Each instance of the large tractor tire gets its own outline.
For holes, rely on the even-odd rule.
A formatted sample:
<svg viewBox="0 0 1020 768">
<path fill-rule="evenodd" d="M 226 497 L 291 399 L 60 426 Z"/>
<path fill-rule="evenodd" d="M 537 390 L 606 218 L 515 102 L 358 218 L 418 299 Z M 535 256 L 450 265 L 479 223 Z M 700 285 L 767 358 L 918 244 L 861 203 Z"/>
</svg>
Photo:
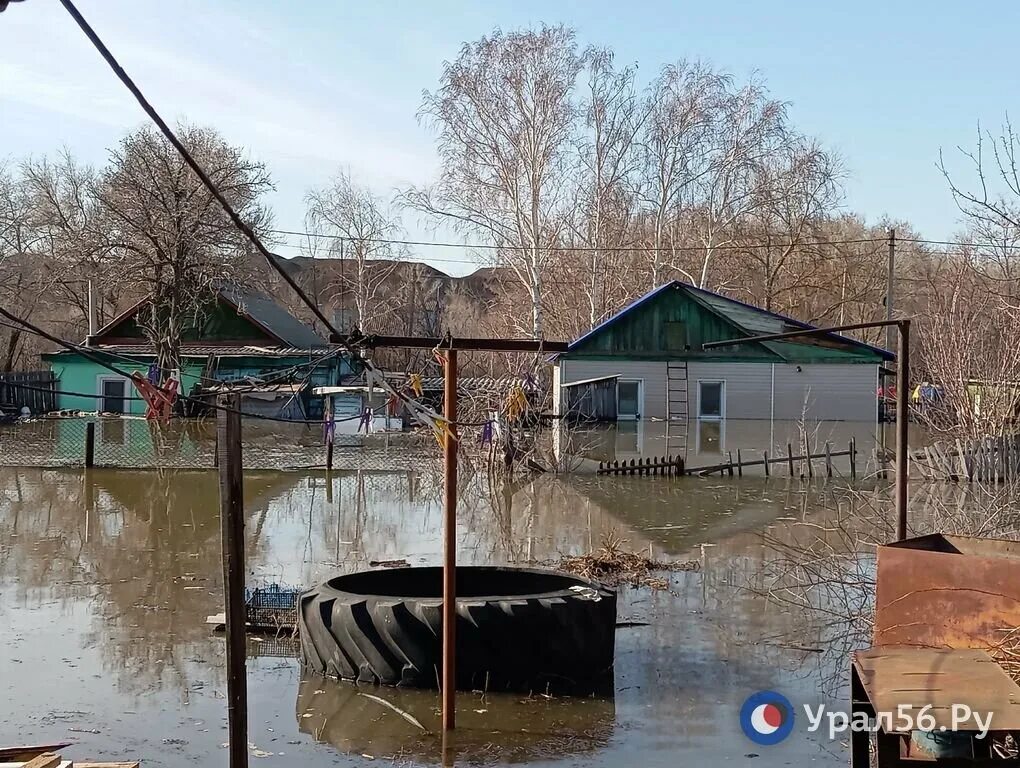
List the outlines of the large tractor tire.
<svg viewBox="0 0 1020 768">
<path fill-rule="evenodd" d="M 616 593 L 594 583 L 555 571 L 502 567 L 458 567 L 457 572 L 457 688 L 464 690 L 549 691 L 583 693 L 606 690 L 612 686 L 616 615 Z M 442 663 L 442 568 L 428 567 L 368 571 L 337 577 L 302 594 L 299 600 L 300 638 L 304 663 L 323 675 L 360 682 L 423 688 L 438 688 Z"/>
</svg>

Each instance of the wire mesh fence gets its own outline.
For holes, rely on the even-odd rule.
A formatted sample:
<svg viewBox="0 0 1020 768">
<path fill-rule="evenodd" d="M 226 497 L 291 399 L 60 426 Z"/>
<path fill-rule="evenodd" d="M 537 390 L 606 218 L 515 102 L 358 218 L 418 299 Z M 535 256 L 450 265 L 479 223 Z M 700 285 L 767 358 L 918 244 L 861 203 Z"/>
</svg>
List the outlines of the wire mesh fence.
<svg viewBox="0 0 1020 768">
<path fill-rule="evenodd" d="M 214 419 L 178 419 L 166 424 L 131 417 L 45 418 L 0 425 L 0 466 L 23 467 L 85 467 L 89 424 L 93 424 L 92 466 L 108 468 L 212 469 L 216 464 L 216 423 Z M 318 425 L 281 423 L 245 418 L 243 429 L 243 468 L 269 470 L 326 469 L 326 447 L 322 428 Z M 419 469 L 424 462 L 437 461 L 439 454 L 434 439 L 428 434 L 387 433 L 383 434 L 335 434 L 332 465 L 333 469 Z"/>
</svg>

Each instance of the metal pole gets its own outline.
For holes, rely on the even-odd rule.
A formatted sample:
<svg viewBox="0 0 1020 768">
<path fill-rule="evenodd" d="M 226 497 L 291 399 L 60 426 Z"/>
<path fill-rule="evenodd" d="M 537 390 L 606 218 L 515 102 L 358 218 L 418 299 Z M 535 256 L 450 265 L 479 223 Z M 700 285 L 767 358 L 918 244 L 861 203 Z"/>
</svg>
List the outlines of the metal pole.
<svg viewBox="0 0 1020 768">
<path fill-rule="evenodd" d="M 897 513 L 897 539 L 902 540 L 907 539 L 908 470 L 908 440 L 910 384 L 909 379 L 909 344 L 910 320 L 902 320 L 897 325 L 899 332 L 899 348 L 897 358 L 897 402 L 896 425 L 896 462 L 895 497 Z"/>
<path fill-rule="evenodd" d="M 87 469 L 93 468 L 95 464 L 94 458 L 95 454 L 95 432 L 96 426 L 95 422 L 90 421 L 85 424 L 85 446 L 84 467 Z"/>
<path fill-rule="evenodd" d="M 896 234 L 895 228 L 888 228 L 888 255 L 887 274 L 886 297 L 886 320 L 890 323 L 893 319 L 894 289 Z M 887 349 L 891 351 L 894 349 L 895 339 L 895 331 L 892 325 L 886 327 L 886 341 Z"/>
<path fill-rule="evenodd" d="M 218 466 L 220 497 L 221 538 L 225 610 L 229 757 L 230 768 L 246 768 L 248 759 L 246 665 L 246 638 L 244 594 L 245 586 L 244 578 L 245 568 L 240 397 L 236 394 L 220 396 L 217 429 L 219 459 Z"/>
<path fill-rule="evenodd" d="M 446 352 L 444 411 L 443 415 L 449 421 L 449 432 L 444 441 L 444 554 L 443 577 L 443 658 L 442 681 L 442 719 L 444 732 L 455 729 L 456 663 L 456 512 L 457 490 L 457 429 L 455 423 L 457 416 L 457 351 L 449 348 Z"/>
</svg>

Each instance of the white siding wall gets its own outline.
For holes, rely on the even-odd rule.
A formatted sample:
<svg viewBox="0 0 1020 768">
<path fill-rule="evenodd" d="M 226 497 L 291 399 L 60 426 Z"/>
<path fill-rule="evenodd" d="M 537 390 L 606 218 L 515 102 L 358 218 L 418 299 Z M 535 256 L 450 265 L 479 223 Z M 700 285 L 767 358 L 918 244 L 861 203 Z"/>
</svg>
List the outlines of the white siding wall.
<svg viewBox="0 0 1020 768">
<path fill-rule="evenodd" d="M 727 419 L 770 419 L 771 378 L 771 363 L 701 363 L 689 362 L 688 367 L 688 397 L 690 419 L 696 419 L 698 414 L 698 381 L 725 381 L 725 407 L 724 412 Z"/>
<path fill-rule="evenodd" d="M 642 380 L 643 403 L 641 415 L 642 419 L 664 419 L 666 415 L 666 363 L 662 361 L 605 361 L 583 360 L 561 360 L 558 365 L 559 371 L 559 382 L 554 372 L 554 402 L 561 408 L 562 404 L 561 385 L 603 376 L 618 375 L 624 380 Z"/>
<path fill-rule="evenodd" d="M 771 403 L 773 366 L 767 363 L 708 363 L 688 362 L 690 419 L 697 419 L 698 380 L 725 381 L 725 413 L 728 420 L 755 419 L 796 420 L 801 418 L 807 402 L 806 418 L 815 421 L 875 421 L 877 410 L 877 366 L 866 364 L 818 364 L 801 366 L 781 364 L 774 365 L 775 385 L 774 414 Z M 624 379 L 641 379 L 643 383 L 643 419 L 664 419 L 666 415 L 666 363 L 662 361 L 612 361 L 560 360 L 553 378 L 555 408 L 561 408 L 561 385 L 592 378 L 618 374 Z"/>
<path fill-rule="evenodd" d="M 775 365 L 776 392 L 775 419 L 798 419 L 806 412 L 807 419 L 818 421 L 840 420 L 845 421 L 874 421 L 877 417 L 877 366 L 862 364 L 818 364 L 800 366 L 801 370 L 795 365 Z"/>
</svg>

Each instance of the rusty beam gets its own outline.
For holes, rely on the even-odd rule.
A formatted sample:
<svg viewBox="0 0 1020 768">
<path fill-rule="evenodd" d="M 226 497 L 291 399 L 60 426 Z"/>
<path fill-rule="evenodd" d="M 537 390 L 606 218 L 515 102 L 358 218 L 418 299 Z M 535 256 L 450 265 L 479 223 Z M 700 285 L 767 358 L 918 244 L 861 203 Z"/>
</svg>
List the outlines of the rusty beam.
<svg viewBox="0 0 1020 768">
<path fill-rule="evenodd" d="M 369 348 L 405 348 L 474 351 L 553 353 L 567 352 L 569 342 L 525 339 L 454 337 L 450 336 L 438 337 L 429 337 L 385 335 L 330 334 L 330 342 L 336 344 Z"/>
</svg>

